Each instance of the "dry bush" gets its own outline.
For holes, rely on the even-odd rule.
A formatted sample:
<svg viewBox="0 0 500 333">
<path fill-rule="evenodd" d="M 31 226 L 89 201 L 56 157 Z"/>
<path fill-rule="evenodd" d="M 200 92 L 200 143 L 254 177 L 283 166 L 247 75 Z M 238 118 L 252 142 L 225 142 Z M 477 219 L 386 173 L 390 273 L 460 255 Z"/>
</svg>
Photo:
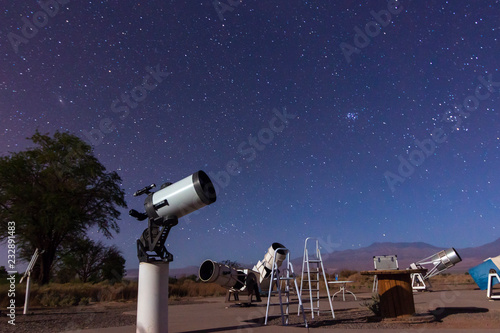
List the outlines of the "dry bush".
<svg viewBox="0 0 500 333">
<path fill-rule="evenodd" d="M 68 306 L 89 304 L 89 302 L 99 302 L 128 300 L 137 298 L 137 282 L 123 282 L 112 285 L 103 282 L 98 284 L 84 283 L 74 283 L 60 284 L 52 283 L 47 285 L 41 286 L 34 284 L 31 286 L 30 297 L 30 306 L 44 306 L 49 307 Z M 26 284 L 18 284 L 16 287 L 16 306 L 20 306 L 24 304 L 25 292 Z M 10 300 L 7 296 L 8 286 L 0 286 L 0 306 L 6 306 Z"/>
<path fill-rule="evenodd" d="M 354 282 L 350 284 L 349 283 L 348 289 L 353 290 L 355 290 L 359 292 L 367 292 L 372 291 L 373 285 L 374 277 L 369 275 L 362 275 L 358 272 L 355 272 L 355 273 L 347 277 L 347 280 L 352 281 Z"/>
<path fill-rule="evenodd" d="M 185 280 L 180 283 L 169 284 L 169 297 L 203 297 L 222 296 L 226 294 L 227 290 L 219 285 L 214 283 L 207 283 L 197 282 L 190 280 Z"/>
<path fill-rule="evenodd" d="M 53 283 L 41 286 L 32 283 L 30 295 L 30 306 L 37 306 L 53 307 L 66 306 L 85 305 L 94 302 L 125 301 L 137 299 L 138 282 L 123 281 L 112 285 L 106 282 L 94 284 L 90 283 L 71 283 L 63 284 Z M 224 296 L 227 290 L 217 284 L 209 283 L 195 282 L 192 278 L 188 277 L 172 281 L 169 285 L 169 296 L 177 298 L 184 297 L 203 297 Z M 21 307 L 24 303 L 25 291 L 26 285 L 17 284 L 16 287 L 15 299 L 16 297 L 16 306 Z M 5 307 L 9 304 L 8 291 L 9 285 L 0 285 L 0 306 Z"/>
<path fill-rule="evenodd" d="M 469 274 L 457 274 L 443 273 L 433 277 L 429 279 L 432 285 L 462 286 L 475 285 L 475 282 Z"/>
<path fill-rule="evenodd" d="M 103 282 L 95 284 L 87 283 L 75 283 L 59 284 L 53 283 L 43 286 L 32 284 L 31 288 L 30 301 L 30 306 L 45 306 L 50 307 L 84 305 L 94 302 L 124 301 L 137 299 L 137 282 L 124 281 L 113 285 Z M 213 297 L 224 296 L 227 290 L 217 284 L 198 282 L 191 277 L 171 280 L 169 284 L 169 297 L 175 298 L 190 297 Z M 367 275 L 362 275 L 358 272 L 344 269 L 341 274 L 342 280 L 354 281 L 346 287 L 353 292 L 371 292 L 373 284 L 373 276 Z M 455 274 L 443 273 L 431 278 L 430 281 L 433 286 L 458 286 L 465 288 L 476 285 L 469 274 Z M 17 284 L 15 292 L 16 306 L 21 308 L 24 304 L 26 284 Z M 0 307 L 6 307 L 9 303 L 10 297 L 8 297 L 9 285 L 0 285 Z M 320 290 L 325 291 L 325 285 L 321 276 Z M 331 291 L 338 289 L 332 285 L 328 285 Z M 332 281 L 333 276 L 329 275 L 326 281 Z M 300 276 L 297 280 L 300 289 Z M 307 281 L 303 287 L 307 289 Z"/>
<path fill-rule="evenodd" d="M 346 279 L 351 276 L 359 272 L 355 270 L 346 269 L 342 269 L 339 273 L 339 278 Z"/>
</svg>

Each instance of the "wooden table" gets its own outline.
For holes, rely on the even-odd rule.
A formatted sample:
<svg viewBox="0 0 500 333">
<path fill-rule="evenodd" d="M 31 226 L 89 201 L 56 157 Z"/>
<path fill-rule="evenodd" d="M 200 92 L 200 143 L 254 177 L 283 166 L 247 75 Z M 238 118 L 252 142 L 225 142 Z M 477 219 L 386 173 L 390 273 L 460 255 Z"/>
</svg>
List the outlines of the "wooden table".
<svg viewBox="0 0 500 333">
<path fill-rule="evenodd" d="M 410 269 L 406 270 L 374 270 L 361 272 L 362 275 L 377 275 L 380 300 L 380 306 L 381 316 L 384 318 L 391 318 L 408 315 L 413 315 L 415 311 L 412 286 L 411 285 L 411 274 L 427 272 L 427 269 Z"/>
</svg>

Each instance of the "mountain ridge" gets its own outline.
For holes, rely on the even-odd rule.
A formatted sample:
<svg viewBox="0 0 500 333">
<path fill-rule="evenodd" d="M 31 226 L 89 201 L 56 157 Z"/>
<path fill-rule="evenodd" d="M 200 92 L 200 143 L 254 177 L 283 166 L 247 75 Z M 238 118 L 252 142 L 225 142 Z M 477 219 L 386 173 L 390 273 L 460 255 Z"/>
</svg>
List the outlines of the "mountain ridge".
<svg viewBox="0 0 500 333">
<path fill-rule="evenodd" d="M 419 261 L 449 247 L 439 247 L 423 242 L 375 242 L 367 246 L 356 249 L 350 249 L 321 253 L 325 270 L 329 273 L 334 273 L 345 269 L 361 271 L 374 269 L 373 262 L 373 256 L 386 255 L 396 255 L 398 259 L 399 269 L 406 269 L 411 263 Z M 463 260 L 448 270 L 456 273 L 465 272 L 470 268 L 479 264 L 489 257 L 494 257 L 500 255 L 500 237 L 492 242 L 477 247 L 459 248 L 454 249 Z M 171 269 L 169 275 L 179 277 L 193 274 L 197 275 L 199 266 L 188 266 L 183 268 Z M 302 257 L 297 257 L 291 260 L 294 266 L 296 273 L 299 273 L 302 267 Z M 127 269 L 127 279 L 137 279 L 138 273 L 138 269 Z"/>
<path fill-rule="evenodd" d="M 344 269 L 361 270 L 370 270 L 374 269 L 373 262 L 373 256 L 380 255 L 396 255 L 398 259 L 399 268 L 402 269 L 408 268 L 410 264 L 426 258 L 450 247 L 439 247 L 423 242 L 402 242 L 398 243 L 388 242 L 376 242 L 366 247 L 354 250 L 348 250 L 338 251 L 322 254 L 323 262 L 326 271 L 330 273 Z M 494 257 L 500 254 L 500 237 L 494 241 L 477 247 L 462 248 L 454 249 L 463 260 L 449 270 L 453 272 L 465 272 L 470 268 L 476 266 L 489 257 Z M 291 262 L 295 263 L 302 263 L 302 259 L 298 258 Z"/>
</svg>

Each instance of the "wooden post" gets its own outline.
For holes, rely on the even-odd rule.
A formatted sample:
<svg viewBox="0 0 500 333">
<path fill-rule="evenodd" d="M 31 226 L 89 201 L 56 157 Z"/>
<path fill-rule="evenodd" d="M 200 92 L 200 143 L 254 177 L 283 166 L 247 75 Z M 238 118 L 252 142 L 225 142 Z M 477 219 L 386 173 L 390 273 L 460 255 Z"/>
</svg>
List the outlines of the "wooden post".
<svg viewBox="0 0 500 333">
<path fill-rule="evenodd" d="M 426 269 L 418 269 L 416 270 L 378 270 L 361 272 L 362 275 L 377 275 L 380 300 L 380 306 L 381 316 L 384 318 L 392 318 L 401 316 L 412 315 L 415 313 L 415 309 L 413 295 L 413 291 L 411 285 L 411 274 L 416 273 L 425 273 Z"/>
</svg>

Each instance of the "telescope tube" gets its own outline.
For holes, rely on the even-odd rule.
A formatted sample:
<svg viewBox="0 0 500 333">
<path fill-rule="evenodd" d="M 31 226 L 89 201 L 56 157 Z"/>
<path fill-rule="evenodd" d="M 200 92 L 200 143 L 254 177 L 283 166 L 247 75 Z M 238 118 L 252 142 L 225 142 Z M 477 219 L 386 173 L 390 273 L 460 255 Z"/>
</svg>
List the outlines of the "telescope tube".
<svg viewBox="0 0 500 333">
<path fill-rule="evenodd" d="M 151 218 L 166 217 L 174 217 L 179 218 L 210 204 L 216 202 L 216 194 L 214 186 L 207 174 L 201 170 L 173 184 L 164 185 L 162 189 L 147 196 L 144 204 L 147 215 Z"/>
<path fill-rule="evenodd" d="M 199 269 L 199 276 L 201 281 L 206 282 L 213 282 L 218 284 L 228 289 L 235 288 L 233 289 L 244 290 L 246 277 L 247 275 L 241 270 L 222 264 L 216 262 L 208 259 L 203 262 Z"/>
</svg>

